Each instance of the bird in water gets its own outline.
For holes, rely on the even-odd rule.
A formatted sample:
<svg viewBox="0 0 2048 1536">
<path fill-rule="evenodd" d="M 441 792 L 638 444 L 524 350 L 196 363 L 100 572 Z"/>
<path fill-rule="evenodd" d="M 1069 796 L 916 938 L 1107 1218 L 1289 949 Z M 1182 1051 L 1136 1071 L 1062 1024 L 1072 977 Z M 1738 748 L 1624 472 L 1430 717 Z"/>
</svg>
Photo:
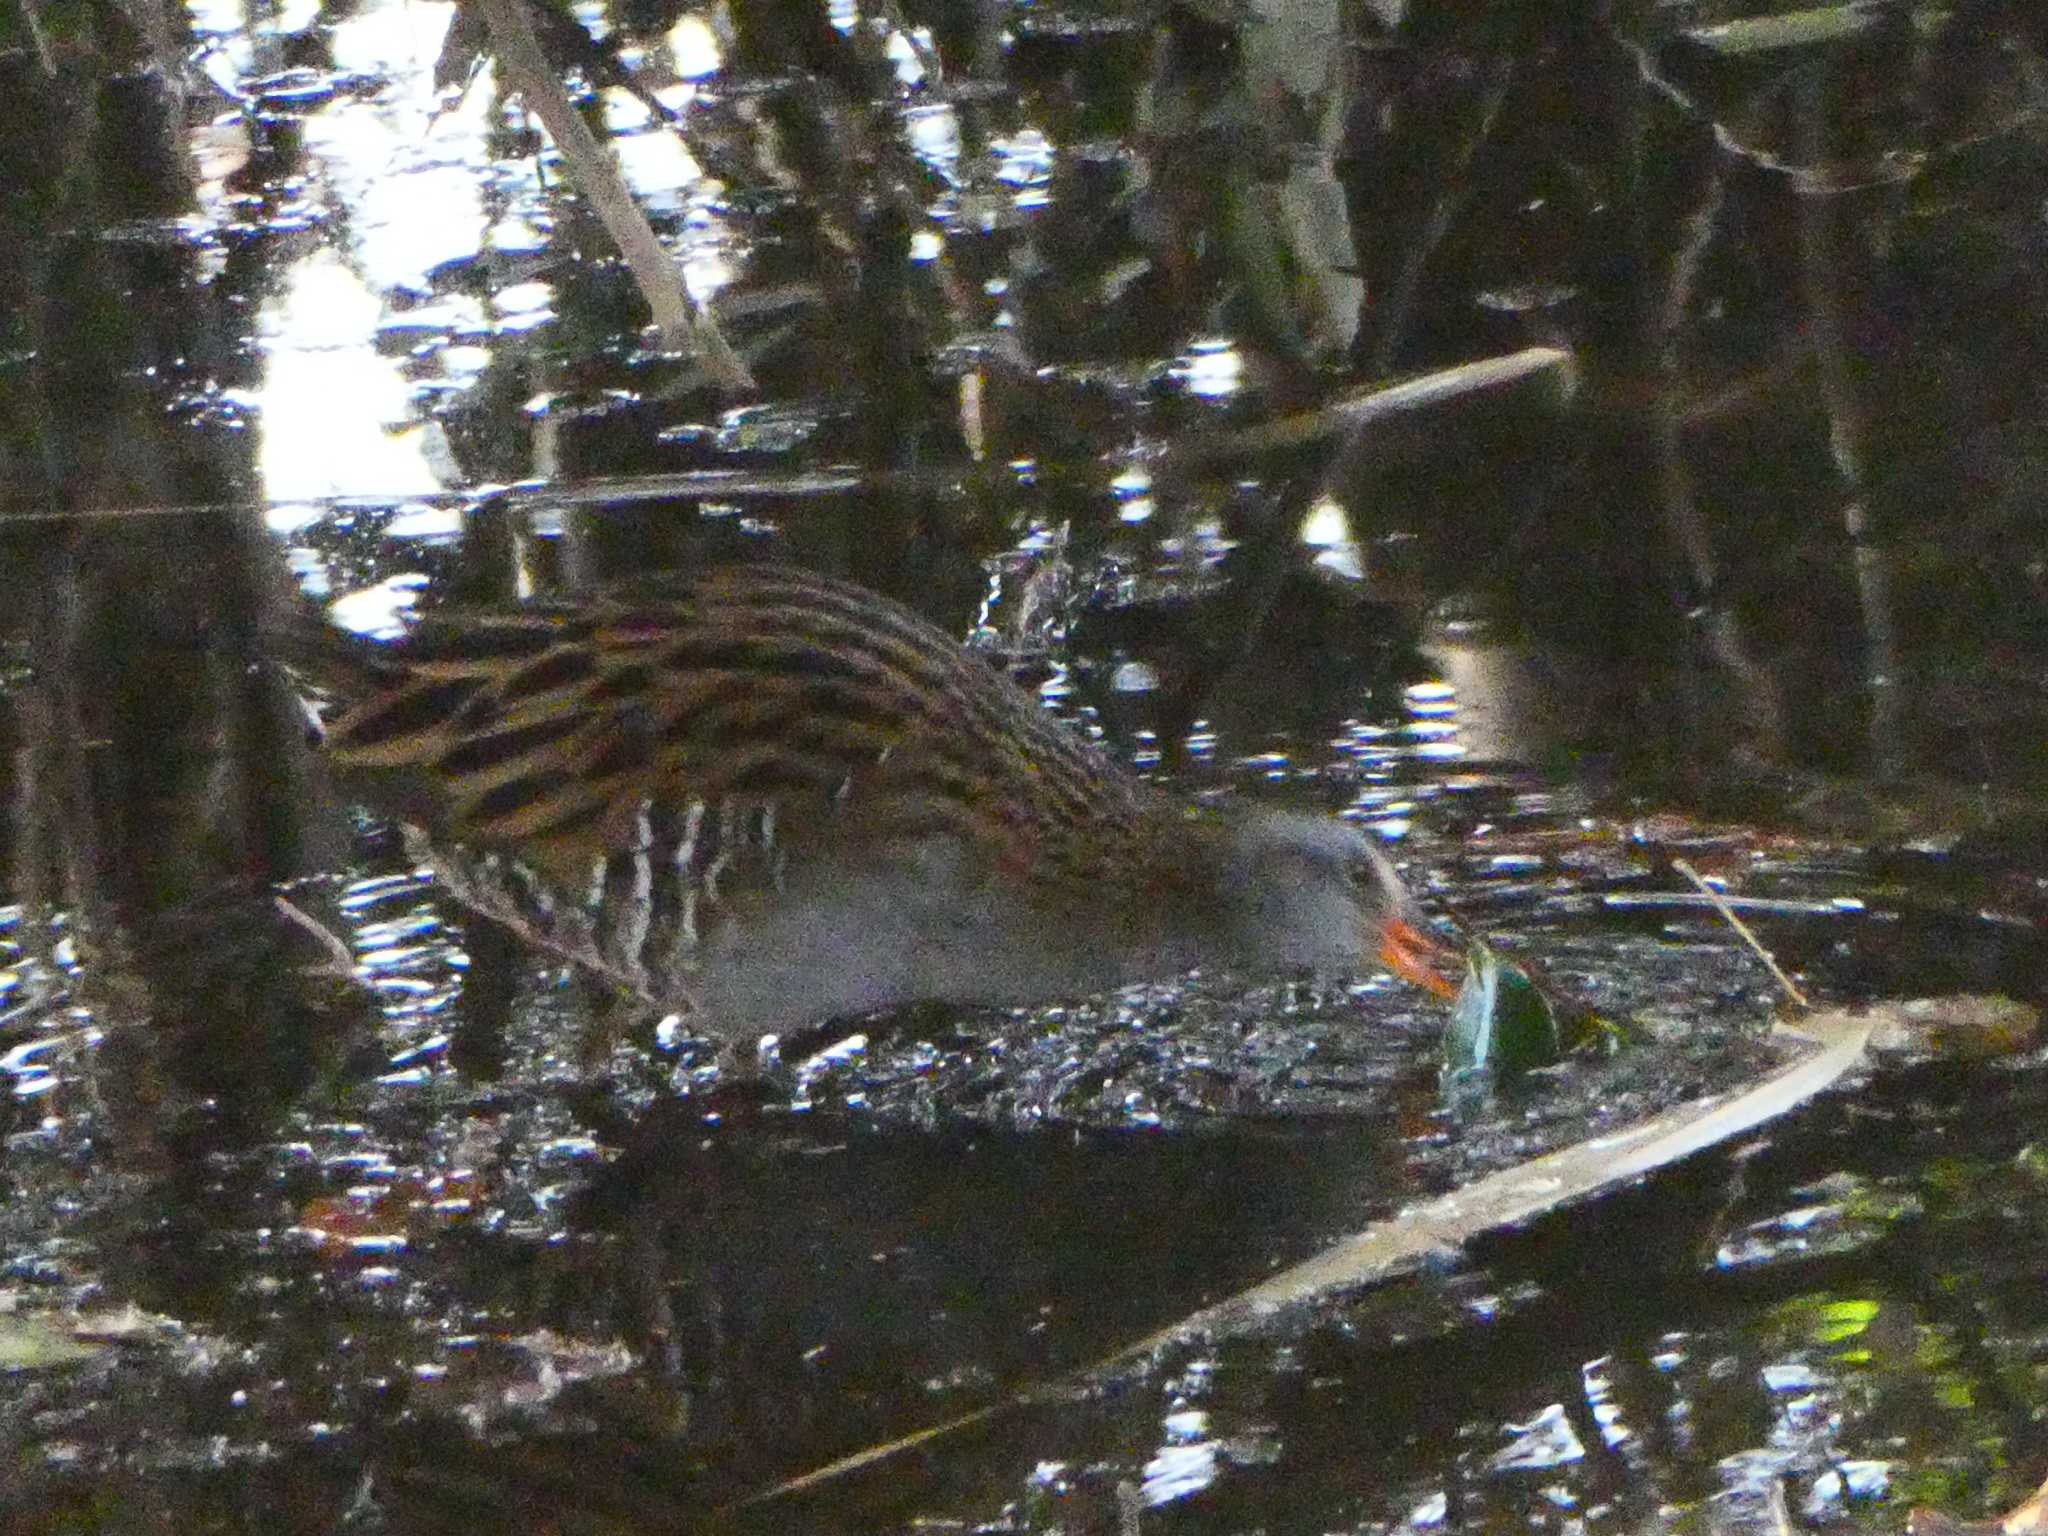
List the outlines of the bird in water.
<svg viewBox="0 0 2048 1536">
<path fill-rule="evenodd" d="M 1382 962 L 1435 991 L 1448 992 L 1395 873 L 1367 834 L 1339 820 L 1239 802 L 1192 806 L 1141 780 L 1050 715 L 1009 678 L 904 607 L 851 583 L 784 565 L 721 566 L 610 594 L 497 609 L 437 609 L 400 642 L 293 644 L 291 661 L 340 696 L 321 737 L 344 785 L 419 831 L 452 895 L 541 948 L 584 965 L 730 1047 L 802 1026 L 921 1002 L 1020 1007 L 1174 977 L 1194 969 L 1356 975 Z"/>
</svg>

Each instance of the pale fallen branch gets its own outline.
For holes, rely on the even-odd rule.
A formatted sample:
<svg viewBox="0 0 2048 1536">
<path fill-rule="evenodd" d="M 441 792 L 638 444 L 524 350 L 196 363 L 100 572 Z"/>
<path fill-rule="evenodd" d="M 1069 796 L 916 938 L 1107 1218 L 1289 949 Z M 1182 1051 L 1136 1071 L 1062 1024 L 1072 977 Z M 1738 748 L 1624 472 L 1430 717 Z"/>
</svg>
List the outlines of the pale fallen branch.
<svg viewBox="0 0 2048 1536">
<path fill-rule="evenodd" d="M 1865 1013 L 1825 1012 L 1778 1032 L 1789 1041 L 1815 1044 L 1740 1093 L 1702 1099 L 1490 1175 L 1388 1218 L 1235 1296 L 1118 1352 L 1084 1374 L 1096 1378 L 1188 1337 L 1244 1332 L 1269 1320 L 1280 1312 L 1378 1283 L 1487 1232 L 1520 1224 L 1567 1204 L 1619 1186 L 1775 1119 L 1833 1084 L 1861 1060 L 1882 1009 Z"/>
<path fill-rule="evenodd" d="M 1879 8 L 1856 5 L 1837 5 L 1754 17 L 1689 29 L 1682 36 L 1710 53 L 1726 58 L 1839 45 L 1855 41 L 1885 24 L 1888 18 Z M 1919 8 L 1907 13 L 1921 35 L 1933 36 L 1948 24 L 1952 13 L 1947 8 Z"/>
<path fill-rule="evenodd" d="M 820 1487 L 1024 1407 L 1069 1399 L 1125 1376 L 1160 1351 L 1185 1343 L 1248 1333 L 1288 1311 L 1325 1303 L 1412 1270 L 1431 1256 L 1456 1249 L 1481 1234 L 1517 1225 L 1634 1180 L 1761 1126 L 1831 1087 L 1866 1060 L 1875 1036 L 1926 1039 L 1952 1014 L 1974 1018 L 1988 1008 L 2004 1017 L 2022 1006 L 1997 1000 L 1962 998 L 1880 1004 L 1862 1012 L 1824 1010 L 1777 1034 L 1800 1051 L 1743 1092 L 1703 1099 L 1476 1180 L 1455 1191 L 1404 1210 L 1219 1304 L 1203 1309 L 1077 1372 L 905 1437 L 862 1450 L 751 1496 L 736 1507 L 754 1506 Z M 2030 1035 L 2039 1015 L 2025 1009 Z"/>
<path fill-rule="evenodd" d="M 1549 378 L 1561 391 L 1568 392 L 1576 385 L 1572 354 L 1559 349 L 1538 346 L 1436 370 L 1392 384 L 1348 391 L 1314 409 L 1233 431 L 1194 433 L 1170 443 L 1153 469 L 1155 479 L 1187 472 L 1208 464 L 1277 451 L 1299 449 L 1331 437 L 1354 433 L 1381 420 L 1431 409 L 1537 377 Z"/>
</svg>

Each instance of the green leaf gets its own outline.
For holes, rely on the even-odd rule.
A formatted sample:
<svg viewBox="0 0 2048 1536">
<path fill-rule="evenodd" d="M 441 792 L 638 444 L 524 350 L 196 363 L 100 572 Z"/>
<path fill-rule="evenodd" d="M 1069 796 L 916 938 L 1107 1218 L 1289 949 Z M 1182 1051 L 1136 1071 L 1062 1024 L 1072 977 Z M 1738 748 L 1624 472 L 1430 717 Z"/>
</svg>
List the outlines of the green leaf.
<svg viewBox="0 0 2048 1536">
<path fill-rule="evenodd" d="M 1446 1086 L 1485 1074 L 1506 1081 L 1530 1070 L 1556 1063 L 1561 1055 L 1561 1034 L 1553 1007 L 1524 970 L 1477 941 L 1468 949 L 1466 978 L 1456 1000 L 1443 1043 L 1443 1074 Z"/>
</svg>

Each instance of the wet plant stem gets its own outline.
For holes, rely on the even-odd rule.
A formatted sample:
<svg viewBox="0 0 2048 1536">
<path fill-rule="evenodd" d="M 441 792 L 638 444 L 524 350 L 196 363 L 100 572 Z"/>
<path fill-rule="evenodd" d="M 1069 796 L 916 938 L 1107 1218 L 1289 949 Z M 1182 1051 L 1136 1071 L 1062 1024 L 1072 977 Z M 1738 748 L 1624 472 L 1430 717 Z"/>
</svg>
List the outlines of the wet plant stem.
<svg viewBox="0 0 2048 1536">
<path fill-rule="evenodd" d="M 273 904 L 281 915 L 310 936 L 324 949 L 331 963 L 330 973 L 344 980 L 354 975 L 355 969 L 354 955 L 346 943 L 330 928 L 282 894 L 273 894 Z"/>
</svg>

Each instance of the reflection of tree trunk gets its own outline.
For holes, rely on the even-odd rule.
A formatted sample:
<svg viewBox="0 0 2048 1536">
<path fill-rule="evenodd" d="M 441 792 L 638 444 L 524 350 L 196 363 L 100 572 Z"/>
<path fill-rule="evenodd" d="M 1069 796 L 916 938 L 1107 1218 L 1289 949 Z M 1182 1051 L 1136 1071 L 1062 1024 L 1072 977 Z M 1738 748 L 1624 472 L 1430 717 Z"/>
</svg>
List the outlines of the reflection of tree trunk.
<svg viewBox="0 0 2048 1536">
<path fill-rule="evenodd" d="M 1865 456 L 1869 427 L 1857 394 L 1845 333 L 1840 250 L 1834 235 L 1834 195 L 1827 174 L 1829 98 L 1824 77 L 1819 77 L 1803 102 L 1804 160 L 1810 173 L 1795 184 L 1806 303 L 1821 401 L 1829 422 L 1829 447 L 1843 491 L 1842 518 L 1863 618 L 1872 767 L 1879 780 L 1895 780 L 1904 772 L 1902 674 L 1892 603 L 1889 562 L 1871 522 Z"/>
<path fill-rule="evenodd" d="M 1470 195 L 1469 170 L 1477 151 L 1490 138 L 1513 78 L 1512 62 L 1504 58 L 1489 61 L 1485 82 L 1469 131 L 1459 137 L 1446 155 L 1438 193 L 1420 230 L 1415 234 L 1383 306 L 1371 352 L 1370 369 L 1375 377 L 1385 378 L 1397 367 L 1430 258 L 1450 231 Z"/>
<path fill-rule="evenodd" d="M 227 517 L 148 515 L 173 501 L 231 497 L 247 471 L 225 459 L 241 442 L 195 433 L 170 408 L 193 369 L 234 384 L 236 342 L 215 354 L 214 302 L 193 274 L 190 249 L 107 237 L 181 208 L 177 181 L 138 176 L 135 165 L 170 165 L 180 152 L 163 98 L 82 78 L 75 58 L 65 81 L 38 97 L 51 154 L 6 156 L 16 195 L 0 201 L 0 296 L 15 307 L 26 362 L 21 388 L 0 400 L 0 445 L 8 472 L 0 508 L 4 624 L 28 644 L 33 679 L 9 705 L 17 728 L 10 876 L 26 908 L 22 934 L 33 943 L 59 920 L 77 962 L 49 969 L 103 1039 L 80 1063 L 96 1146 L 127 1163 L 161 1166 L 173 1126 L 238 1138 L 265 1130 L 283 1096 L 306 1080 L 311 1042 L 336 1034 L 299 974 L 313 951 L 271 905 L 272 881 L 295 871 L 311 848 L 305 746 L 289 701 L 254 664 L 260 579 L 245 532 Z M 142 508 L 142 516 L 101 514 L 109 507 Z M 319 855 L 332 868 L 339 843 Z"/>
<path fill-rule="evenodd" d="M 1699 267 L 1712 238 L 1726 188 L 1717 172 L 1705 194 L 1686 222 L 1686 239 L 1674 257 L 1660 312 L 1655 318 L 1654 356 L 1659 384 L 1649 410 L 1665 527 L 1684 559 L 1704 623 L 1706 642 L 1713 656 L 1739 688 L 1753 747 L 1776 762 L 1785 755 L 1785 710 L 1775 676 L 1754 657 L 1731 594 L 1721 589 L 1721 570 L 1707 523 L 1698 504 L 1684 440 L 1686 392 L 1682 386 L 1682 337 Z"/>
<path fill-rule="evenodd" d="M 42 563 L 41 600 L 30 638 L 36 680 L 21 699 L 16 871 L 31 933 L 45 933 L 60 915 L 77 952 L 76 995 L 107 1035 L 93 1080 L 112 1123 L 105 1142 L 128 1159 L 155 1162 L 170 1096 L 216 1105 L 216 1122 L 257 1130 L 278 1096 L 304 1082 L 315 1022 L 299 976 L 312 952 L 272 908 L 272 882 L 294 873 L 311 849 L 306 751 L 282 693 L 272 696 L 228 613 L 249 594 L 232 558 L 212 561 L 218 607 L 187 583 L 152 587 L 126 550 L 92 538 L 84 550 L 55 553 Z M 331 867 L 340 849 L 330 845 L 319 858 Z"/>
</svg>

